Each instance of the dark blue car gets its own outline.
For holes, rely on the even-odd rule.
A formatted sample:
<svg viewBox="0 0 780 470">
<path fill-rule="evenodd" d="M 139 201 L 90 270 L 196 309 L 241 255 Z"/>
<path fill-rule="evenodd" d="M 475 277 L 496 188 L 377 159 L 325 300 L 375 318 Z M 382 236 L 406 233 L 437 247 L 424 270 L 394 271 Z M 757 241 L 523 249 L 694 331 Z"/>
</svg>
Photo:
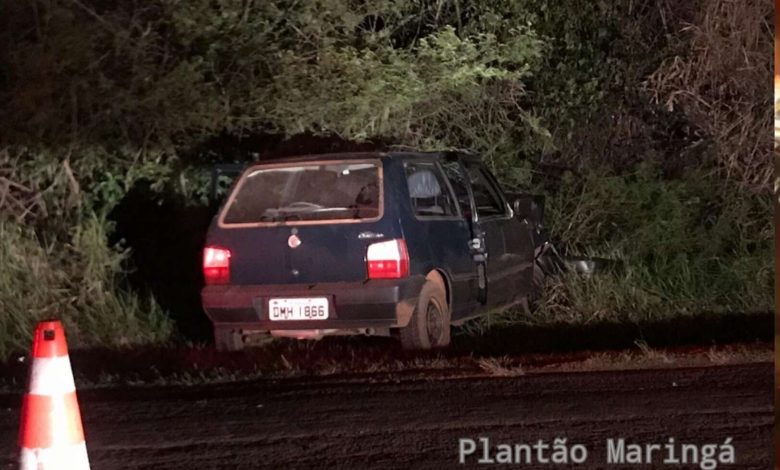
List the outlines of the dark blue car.
<svg viewBox="0 0 780 470">
<path fill-rule="evenodd" d="M 397 335 L 405 349 L 442 348 L 450 343 L 450 328 L 482 313 L 522 303 L 538 292 L 543 275 L 538 262 L 542 246 L 541 207 L 531 196 L 507 196 L 485 166 L 472 156 L 452 152 L 434 153 L 390 152 L 315 155 L 267 161 L 244 169 L 210 227 L 203 255 L 203 306 L 213 325 L 218 349 L 239 350 L 254 332 L 299 338 L 316 338 L 333 334 Z"/>
</svg>

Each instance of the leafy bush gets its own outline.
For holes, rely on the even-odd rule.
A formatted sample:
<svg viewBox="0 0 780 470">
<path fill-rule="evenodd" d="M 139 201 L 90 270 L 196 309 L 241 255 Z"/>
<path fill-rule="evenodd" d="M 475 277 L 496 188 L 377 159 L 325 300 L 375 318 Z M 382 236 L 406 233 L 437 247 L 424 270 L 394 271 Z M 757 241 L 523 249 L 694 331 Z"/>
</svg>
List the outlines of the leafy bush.
<svg viewBox="0 0 780 470">
<path fill-rule="evenodd" d="M 550 281 L 542 308 L 535 316 L 516 311 L 485 323 L 522 321 L 527 323 L 611 321 L 642 322 L 698 313 L 771 311 L 774 248 L 769 185 L 771 170 L 768 145 L 762 144 L 763 110 L 770 99 L 768 89 L 758 85 L 767 73 L 770 42 L 767 1 L 736 3 L 708 0 L 661 9 L 628 3 L 579 5 L 590 14 L 566 15 L 551 5 L 539 11 L 539 35 L 552 34 L 551 53 L 530 83 L 546 95 L 533 95 L 535 103 L 550 103 L 549 113 L 540 113 L 549 126 L 558 152 L 544 155 L 533 172 L 542 174 L 536 189 L 548 193 L 548 223 L 565 251 L 618 258 L 625 262 L 625 272 L 588 277 L 568 276 Z M 544 174 L 551 169 L 563 175 L 557 179 Z"/>
<path fill-rule="evenodd" d="M 652 167 L 643 166 L 635 174 L 607 177 L 597 173 L 591 174 L 557 194 L 551 206 L 555 209 L 553 232 L 560 233 L 566 249 L 598 256 L 615 257 L 624 261 L 624 271 L 581 279 L 570 277 L 552 281 L 541 316 L 542 321 L 579 320 L 643 321 L 694 313 L 766 312 L 772 305 L 773 254 L 771 222 L 761 217 L 771 209 L 769 198 L 713 191 L 711 178 L 695 174 L 684 180 L 663 180 Z"/>
<path fill-rule="evenodd" d="M 107 218 L 108 212 L 121 198 L 136 178 L 150 178 L 165 171 L 153 165 L 135 165 L 123 170 L 124 157 L 121 152 L 109 154 L 93 149 L 81 151 L 78 158 L 66 155 L 64 160 L 55 152 L 16 147 L 0 150 L 0 180 L 4 203 L 0 226 L 0 263 L 3 267 L 0 282 L 0 358 L 13 351 L 28 348 L 35 322 L 47 318 L 60 318 L 66 323 L 73 345 L 113 344 L 118 345 L 165 341 L 171 333 L 171 323 L 152 298 L 141 298 L 122 289 L 124 268 L 128 254 L 126 250 L 108 245 L 108 237 L 113 226 Z"/>
<path fill-rule="evenodd" d="M 143 299 L 119 289 L 119 276 L 125 255 L 108 246 L 105 231 L 106 221 L 93 216 L 81 222 L 66 243 L 42 240 L 28 227 L 9 221 L 0 222 L 0 262 L 4 268 L 0 271 L 0 301 L 3 310 L 0 316 L 0 357 L 28 348 L 35 323 L 40 320 L 52 318 L 60 319 L 65 323 L 72 346 L 103 344 L 124 345 L 166 341 L 171 333 L 170 321 L 152 299 Z"/>
<path fill-rule="evenodd" d="M 769 91 L 759 85 L 767 69 L 771 28 L 762 27 L 771 6 L 767 0 L 740 2 L 705 0 L 683 5 L 613 2 L 530 0 L 526 2 L 386 1 L 235 2 L 230 0 L 44 3 L 26 0 L 0 5 L 0 58 L 7 66 L 0 78 L 0 155 L 0 252 L 7 267 L 0 288 L 0 355 L 24 345 L 33 319 L 61 313 L 76 344 L 117 344 L 164 340 L 172 328 L 153 300 L 127 290 L 123 271 L 129 268 L 126 248 L 108 244 L 113 227 L 108 214 L 138 181 L 201 201 L 204 174 L 198 174 L 208 139 L 226 135 L 238 139 L 270 133 L 328 135 L 350 140 L 372 139 L 423 148 L 469 148 L 481 154 L 508 184 L 545 192 L 550 197 L 549 224 L 570 250 L 624 257 L 630 268 L 625 276 L 560 281 L 550 287 L 543 318 L 644 318 L 662 311 L 670 315 L 694 311 L 770 309 L 771 227 L 768 217 L 769 147 L 761 145 L 763 105 L 769 103 Z M 570 175 L 559 181 L 550 176 L 556 172 Z"/>
<path fill-rule="evenodd" d="M 723 0 L 701 2 L 695 14 L 669 9 L 670 21 L 679 22 L 680 30 L 674 32 L 671 48 L 673 53 L 645 81 L 644 86 L 652 95 L 653 101 L 670 110 L 679 110 L 700 127 L 700 132 L 715 144 L 711 158 L 724 179 L 746 191 L 765 192 L 770 188 L 773 170 L 768 161 L 769 143 L 758 137 L 769 132 L 772 95 L 765 82 L 767 77 L 771 75 L 773 46 L 769 39 L 772 29 L 773 6 L 769 1 L 751 0 L 737 3 Z"/>
</svg>

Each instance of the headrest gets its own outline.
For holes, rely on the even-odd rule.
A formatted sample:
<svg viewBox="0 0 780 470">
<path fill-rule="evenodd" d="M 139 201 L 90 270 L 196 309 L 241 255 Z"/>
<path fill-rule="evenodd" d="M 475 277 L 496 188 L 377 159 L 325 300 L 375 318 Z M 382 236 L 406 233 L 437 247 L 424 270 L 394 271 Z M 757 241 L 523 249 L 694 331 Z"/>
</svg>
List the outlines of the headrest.
<svg viewBox="0 0 780 470">
<path fill-rule="evenodd" d="M 408 186 L 411 198 L 431 198 L 441 195 L 441 188 L 435 175 L 429 170 L 419 170 L 407 177 Z"/>
</svg>

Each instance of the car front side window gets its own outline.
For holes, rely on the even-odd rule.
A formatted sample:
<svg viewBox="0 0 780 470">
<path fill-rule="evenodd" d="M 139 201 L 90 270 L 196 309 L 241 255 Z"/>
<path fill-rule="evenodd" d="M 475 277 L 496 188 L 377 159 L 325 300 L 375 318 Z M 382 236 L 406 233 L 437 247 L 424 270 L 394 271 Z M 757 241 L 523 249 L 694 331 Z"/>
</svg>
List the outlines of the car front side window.
<svg viewBox="0 0 780 470">
<path fill-rule="evenodd" d="M 477 165 L 468 165 L 467 170 L 471 185 L 478 216 L 481 218 L 506 214 L 507 209 L 497 189 L 493 186 L 485 173 L 484 169 Z"/>
</svg>

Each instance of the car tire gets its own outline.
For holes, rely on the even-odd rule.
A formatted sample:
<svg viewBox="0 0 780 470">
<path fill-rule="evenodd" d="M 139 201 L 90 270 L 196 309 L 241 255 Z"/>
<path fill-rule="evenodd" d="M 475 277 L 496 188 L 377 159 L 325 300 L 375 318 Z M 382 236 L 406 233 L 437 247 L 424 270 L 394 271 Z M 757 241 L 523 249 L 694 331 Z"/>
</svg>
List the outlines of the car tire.
<svg viewBox="0 0 780 470">
<path fill-rule="evenodd" d="M 445 347 L 450 344 L 451 334 L 450 327 L 451 313 L 446 298 L 446 291 L 441 281 L 428 279 L 422 287 L 418 302 L 407 326 L 400 329 L 399 334 L 403 350 L 425 350 Z"/>
<path fill-rule="evenodd" d="M 244 343 L 241 334 L 237 331 L 230 327 L 216 326 L 215 324 L 214 329 L 214 337 L 215 349 L 218 351 L 239 351 L 244 349 Z"/>
</svg>

